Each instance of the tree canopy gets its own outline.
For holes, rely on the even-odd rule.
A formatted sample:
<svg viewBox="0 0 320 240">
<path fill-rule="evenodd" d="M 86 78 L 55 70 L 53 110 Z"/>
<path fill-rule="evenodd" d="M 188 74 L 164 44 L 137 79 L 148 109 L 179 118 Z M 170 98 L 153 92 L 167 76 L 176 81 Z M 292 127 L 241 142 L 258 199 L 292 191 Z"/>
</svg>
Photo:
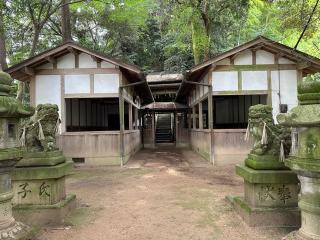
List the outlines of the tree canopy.
<svg viewBox="0 0 320 240">
<path fill-rule="evenodd" d="M 4 69 L 7 63 L 11 65 L 29 57 L 67 41 L 73 40 L 85 46 L 105 53 L 111 56 L 139 66 L 147 72 L 170 72 L 183 71 L 224 51 L 254 38 L 259 35 L 263 35 L 292 47 L 295 45 L 310 16 L 316 0 L 169 0 L 45 0 L 0 0 L 0 63 Z M 299 46 L 298 50 L 320 57 L 320 36 L 319 27 L 320 9 L 316 9 L 315 13 Z"/>
</svg>

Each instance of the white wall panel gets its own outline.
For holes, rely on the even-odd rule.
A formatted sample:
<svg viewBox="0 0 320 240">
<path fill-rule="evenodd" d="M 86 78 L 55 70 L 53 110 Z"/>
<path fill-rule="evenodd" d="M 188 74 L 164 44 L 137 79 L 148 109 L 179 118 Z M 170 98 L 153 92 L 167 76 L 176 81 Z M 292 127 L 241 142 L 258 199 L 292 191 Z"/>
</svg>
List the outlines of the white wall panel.
<svg viewBox="0 0 320 240">
<path fill-rule="evenodd" d="M 267 71 L 245 71 L 243 72 L 242 73 L 242 90 L 268 90 L 268 84 L 267 75 Z"/>
<path fill-rule="evenodd" d="M 289 110 L 298 105 L 297 92 L 297 74 L 296 70 L 281 70 L 280 72 L 278 71 L 273 71 L 271 72 L 272 86 L 272 101 L 274 118 L 279 112 L 279 106 L 280 102 L 279 93 L 279 82 L 280 82 L 280 91 L 281 103 L 284 104 L 288 104 L 288 108 Z M 279 81 L 279 77 L 280 77 L 280 81 Z"/>
<path fill-rule="evenodd" d="M 257 51 L 256 52 L 256 64 L 274 64 L 274 54 L 271 53 L 263 50 L 259 50 Z"/>
<path fill-rule="evenodd" d="M 93 60 L 91 56 L 85 53 L 81 53 L 79 56 L 79 68 L 97 68 L 97 63 Z"/>
<path fill-rule="evenodd" d="M 119 89 L 119 74 L 95 74 L 94 77 L 94 93 L 118 93 Z"/>
<path fill-rule="evenodd" d="M 234 71 L 229 71 L 231 72 L 213 72 L 212 75 L 212 79 L 213 91 L 237 91 L 238 89 L 238 72 Z"/>
<path fill-rule="evenodd" d="M 86 75 L 85 74 L 81 75 L 65 75 L 65 93 L 68 94 L 73 94 L 90 93 L 90 75 Z"/>
<path fill-rule="evenodd" d="M 35 101 L 36 105 L 41 104 L 46 104 L 48 103 L 53 104 L 57 104 L 59 108 L 59 112 L 61 108 L 61 76 L 59 75 L 36 75 L 35 80 Z"/>
<path fill-rule="evenodd" d="M 249 49 L 248 51 L 244 51 L 242 52 L 238 55 L 236 57 L 234 60 L 234 64 L 237 65 L 248 65 L 252 64 L 252 53 Z"/>
<path fill-rule="evenodd" d="M 101 64 L 101 68 L 115 68 L 116 66 L 115 65 L 105 61 L 102 61 Z"/>
<path fill-rule="evenodd" d="M 75 68 L 75 58 L 74 54 L 70 53 L 68 54 L 67 54 L 59 58 L 58 57 L 57 64 L 57 68 L 60 69 L 66 69 Z"/>
</svg>

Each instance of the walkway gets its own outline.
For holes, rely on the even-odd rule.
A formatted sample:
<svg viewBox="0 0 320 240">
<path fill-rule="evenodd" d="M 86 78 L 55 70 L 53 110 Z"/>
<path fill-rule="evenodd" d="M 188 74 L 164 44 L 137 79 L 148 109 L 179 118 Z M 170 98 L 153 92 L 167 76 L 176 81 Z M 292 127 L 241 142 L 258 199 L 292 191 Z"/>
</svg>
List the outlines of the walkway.
<svg viewBox="0 0 320 240">
<path fill-rule="evenodd" d="M 42 240 L 181 240 L 247 239 L 279 239 L 286 234 L 284 230 L 252 229 L 246 226 L 232 210 L 224 199 L 227 194 L 242 194 L 242 180 L 234 175 L 234 167 L 224 167 L 214 168 L 192 151 L 165 148 L 158 150 L 144 150 L 135 155 L 130 161 L 125 168 L 121 169 L 117 167 L 89 168 L 77 168 L 68 181 L 68 191 L 77 194 L 78 201 L 80 206 L 66 221 L 66 227 L 62 228 L 48 229 L 42 231 L 38 238 Z"/>
</svg>

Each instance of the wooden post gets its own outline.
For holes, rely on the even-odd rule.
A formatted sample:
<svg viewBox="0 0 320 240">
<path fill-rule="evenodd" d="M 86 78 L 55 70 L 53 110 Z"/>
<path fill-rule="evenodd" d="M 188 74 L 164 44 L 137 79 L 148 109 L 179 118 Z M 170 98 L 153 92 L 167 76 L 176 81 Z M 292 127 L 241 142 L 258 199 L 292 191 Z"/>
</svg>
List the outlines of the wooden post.
<svg viewBox="0 0 320 240">
<path fill-rule="evenodd" d="M 196 129 L 196 109 L 194 105 L 192 108 L 192 115 L 193 127 L 191 128 Z"/>
<path fill-rule="evenodd" d="M 213 112 L 214 108 L 213 104 L 212 87 L 212 74 L 209 74 L 209 81 L 208 81 L 210 85 L 208 88 L 208 119 L 209 123 L 208 127 L 210 130 L 211 136 L 210 153 L 210 159 L 213 166 L 215 164 L 214 155 L 214 140 L 213 123 Z"/>
<path fill-rule="evenodd" d="M 153 110 L 152 115 L 152 138 L 153 142 L 152 145 L 153 143 L 153 148 L 155 148 L 155 130 L 156 132 L 155 127 L 155 114 Z"/>
<path fill-rule="evenodd" d="M 203 106 L 202 102 L 199 102 L 198 106 L 199 112 L 199 129 L 203 129 L 203 112 L 202 111 L 203 107 L 201 106 Z"/>
<path fill-rule="evenodd" d="M 133 128 L 133 111 L 132 107 L 133 107 L 131 103 L 128 103 L 128 107 L 129 121 L 129 130 L 132 130 Z"/>
<path fill-rule="evenodd" d="M 123 88 L 121 87 L 119 87 L 119 111 L 120 129 L 120 161 L 121 167 L 123 167 L 124 161 L 124 131 L 125 127 L 124 118 L 124 105 Z"/>
<path fill-rule="evenodd" d="M 138 124 L 139 126 L 138 121 L 138 108 L 135 107 L 134 109 L 135 113 L 134 115 L 135 129 L 138 129 Z"/>
</svg>

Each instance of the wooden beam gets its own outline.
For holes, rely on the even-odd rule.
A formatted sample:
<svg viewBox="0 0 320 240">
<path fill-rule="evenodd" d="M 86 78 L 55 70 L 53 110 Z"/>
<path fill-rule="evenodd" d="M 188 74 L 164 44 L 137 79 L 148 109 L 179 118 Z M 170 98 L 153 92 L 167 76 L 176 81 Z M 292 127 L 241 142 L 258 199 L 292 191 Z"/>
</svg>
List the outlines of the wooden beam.
<svg viewBox="0 0 320 240">
<path fill-rule="evenodd" d="M 35 74 L 35 72 L 33 68 L 28 67 L 24 67 L 24 71 L 27 75 L 32 76 L 36 75 Z"/>
<path fill-rule="evenodd" d="M 76 56 L 77 55 L 79 55 L 79 51 L 78 50 L 73 48 L 74 47 L 67 47 L 67 49 L 68 51 Z"/>
<path fill-rule="evenodd" d="M 311 64 L 312 63 L 308 62 L 304 61 L 306 62 L 300 62 L 297 64 L 297 68 L 298 70 L 302 70 L 311 66 Z"/>
<path fill-rule="evenodd" d="M 47 61 L 54 65 L 55 64 L 57 63 L 57 59 L 51 56 L 49 56 L 45 58 Z"/>
<path fill-rule="evenodd" d="M 103 62 L 101 61 L 103 60 L 95 56 L 91 55 L 91 57 L 95 62 L 99 63 Z"/>
</svg>

